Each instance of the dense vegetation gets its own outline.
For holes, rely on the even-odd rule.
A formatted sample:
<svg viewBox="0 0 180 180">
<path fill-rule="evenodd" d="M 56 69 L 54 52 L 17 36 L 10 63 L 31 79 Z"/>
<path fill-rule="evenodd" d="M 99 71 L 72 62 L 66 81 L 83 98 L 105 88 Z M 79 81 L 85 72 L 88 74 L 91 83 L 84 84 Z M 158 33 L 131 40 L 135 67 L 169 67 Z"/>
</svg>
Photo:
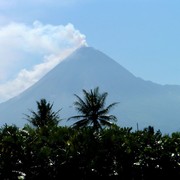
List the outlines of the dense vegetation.
<svg viewBox="0 0 180 180">
<path fill-rule="evenodd" d="M 163 179 L 180 179 L 180 132 L 175 132 L 170 135 L 162 135 L 160 131 L 155 132 L 153 127 L 150 126 L 142 130 L 132 131 L 131 127 L 120 127 L 113 123 L 117 119 L 112 115 L 108 115 L 110 110 L 117 103 L 113 103 L 106 107 L 105 106 L 106 93 L 99 93 L 99 89 L 97 88 L 88 92 L 84 90 L 84 100 L 76 95 L 77 100 L 74 104 L 78 111 L 78 115 L 68 119 L 78 119 L 71 127 L 61 126 L 61 121 L 59 115 L 59 111 L 53 112 L 53 104 L 48 103 L 45 99 L 37 102 L 38 112 L 30 111 L 31 115 L 26 115 L 28 122 L 22 129 L 14 125 L 4 125 L 0 130 L 0 179 L 8 180 L 9 179 L 54 179 L 90 179 L 94 177 L 111 179 L 138 180 Z"/>
</svg>

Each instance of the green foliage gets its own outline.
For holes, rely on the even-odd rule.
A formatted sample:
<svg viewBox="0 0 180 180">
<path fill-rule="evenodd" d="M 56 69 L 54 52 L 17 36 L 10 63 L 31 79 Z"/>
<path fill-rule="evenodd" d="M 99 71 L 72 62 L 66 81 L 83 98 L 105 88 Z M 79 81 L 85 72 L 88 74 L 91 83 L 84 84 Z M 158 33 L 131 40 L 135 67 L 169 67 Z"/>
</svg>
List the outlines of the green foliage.
<svg viewBox="0 0 180 180">
<path fill-rule="evenodd" d="M 1 138 L 0 145 L 0 179 L 16 179 L 23 174 L 23 164 L 21 160 L 21 159 L 24 154 L 24 147 L 26 139 L 25 135 L 24 137 L 24 132 L 20 131 L 14 124 L 13 126 L 3 125 L 5 126 L 0 129 L 0 140 Z"/>
<path fill-rule="evenodd" d="M 63 177 L 66 178 L 89 179 L 94 177 L 105 178 L 137 180 L 162 179 L 166 178 L 179 179 L 180 177 L 180 135 L 178 132 L 171 135 L 162 135 L 160 131 L 155 132 L 152 127 L 144 128 L 146 129 L 133 132 L 131 128 L 122 128 L 114 124 L 111 128 L 104 129 L 95 135 L 92 127 L 87 127 L 80 129 L 76 129 L 69 127 L 56 126 L 45 136 L 42 130 L 26 125 L 22 130 L 13 125 L 11 126 L 5 125 L 0 130 L 0 179 L 19 179 L 24 177 L 26 179 L 59 179 Z"/>
<path fill-rule="evenodd" d="M 27 116 L 30 124 L 27 124 L 21 129 L 13 125 L 5 125 L 0 128 L 0 179 L 10 180 L 25 179 L 29 180 L 40 179 L 45 179 L 49 180 L 58 179 L 90 179 L 94 178 L 105 179 L 140 180 L 163 179 L 180 179 L 180 132 L 175 132 L 170 135 L 163 135 L 160 131 L 156 131 L 150 126 L 141 130 L 134 131 L 129 127 L 120 127 L 115 124 L 111 124 L 108 128 L 99 128 L 105 125 L 99 121 L 102 113 L 104 117 L 115 104 L 112 104 L 105 108 L 104 104 L 107 94 L 99 94 L 97 87 L 95 90 L 88 92 L 84 91 L 85 95 L 85 101 L 77 96 L 78 100 L 76 103 L 78 110 L 88 114 L 78 116 L 81 118 L 83 117 L 92 120 L 94 116 L 92 110 L 94 107 L 99 112 L 97 121 L 100 125 L 92 124 L 94 125 L 81 124 L 75 123 L 82 128 L 75 128 L 58 125 L 59 119 L 58 112 L 53 112 L 52 104 L 48 103 L 43 99 L 37 103 L 38 107 L 38 112 L 31 111 L 33 116 Z M 87 106 L 91 109 L 87 110 Z"/>
</svg>

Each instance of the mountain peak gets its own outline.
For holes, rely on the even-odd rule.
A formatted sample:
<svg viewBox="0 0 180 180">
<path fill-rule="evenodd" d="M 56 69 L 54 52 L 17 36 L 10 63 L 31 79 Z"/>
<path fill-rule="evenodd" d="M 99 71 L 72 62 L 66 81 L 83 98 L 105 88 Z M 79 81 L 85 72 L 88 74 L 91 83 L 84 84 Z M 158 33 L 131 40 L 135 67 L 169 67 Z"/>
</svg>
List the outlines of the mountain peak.
<svg viewBox="0 0 180 180">
<path fill-rule="evenodd" d="M 140 128 L 151 125 L 161 129 L 166 132 L 178 129 L 179 123 L 180 112 L 178 108 L 180 101 L 178 97 L 180 96 L 180 90 L 179 85 L 176 89 L 169 87 L 163 86 L 137 78 L 131 73 L 107 55 L 92 47 L 81 47 L 75 51 L 61 62 L 36 83 L 18 96 L 6 102 L 0 104 L 0 125 L 7 123 L 8 124 L 14 124 L 21 126 L 27 123 L 24 119 L 24 115 L 29 113 L 28 109 L 32 109 L 36 112 L 36 102 L 43 98 L 50 102 L 54 103 L 55 111 L 62 108 L 61 115 L 62 119 L 68 118 L 76 113 L 72 107 L 73 103 L 75 100 L 74 94 L 81 96 L 82 94 L 82 88 L 87 90 L 92 89 L 98 86 L 102 92 L 108 92 L 108 103 L 117 102 L 121 102 L 114 112 L 114 114 L 119 119 L 118 124 L 122 126 L 136 127 L 137 122 Z M 169 122 L 174 118 L 174 122 L 170 124 Z M 64 121 L 65 125 L 68 122 Z"/>
</svg>

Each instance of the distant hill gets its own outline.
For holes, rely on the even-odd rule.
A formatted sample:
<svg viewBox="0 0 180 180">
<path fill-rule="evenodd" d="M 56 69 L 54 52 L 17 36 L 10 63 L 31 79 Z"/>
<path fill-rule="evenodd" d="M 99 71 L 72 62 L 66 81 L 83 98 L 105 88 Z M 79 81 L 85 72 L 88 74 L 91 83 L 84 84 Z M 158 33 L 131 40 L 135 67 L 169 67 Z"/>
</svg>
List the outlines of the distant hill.
<svg viewBox="0 0 180 180">
<path fill-rule="evenodd" d="M 54 103 L 54 110 L 61 109 L 60 116 L 65 120 L 61 123 L 69 125 L 70 122 L 66 123 L 66 119 L 78 112 L 74 112 L 73 103 L 75 100 L 74 94 L 82 95 L 82 89 L 88 90 L 99 86 L 101 92 L 108 92 L 107 103 L 119 102 L 118 106 L 111 112 L 118 117 L 118 125 L 136 128 L 137 122 L 140 129 L 141 129 L 150 125 L 155 127 L 155 129 L 160 129 L 162 132 L 169 133 L 180 130 L 180 86 L 165 85 L 161 85 L 148 81 L 142 79 L 135 76 L 115 61 L 103 53 L 90 47 L 82 47 L 74 52 L 43 77 L 42 79 L 19 95 L 5 102 L 0 104 L 0 125 L 6 124 L 15 124 L 18 126 L 22 126 L 27 122 L 24 118 L 24 114 L 29 114 L 28 108 L 36 111 L 36 102 L 42 98 L 45 98 L 52 103 Z"/>
</svg>

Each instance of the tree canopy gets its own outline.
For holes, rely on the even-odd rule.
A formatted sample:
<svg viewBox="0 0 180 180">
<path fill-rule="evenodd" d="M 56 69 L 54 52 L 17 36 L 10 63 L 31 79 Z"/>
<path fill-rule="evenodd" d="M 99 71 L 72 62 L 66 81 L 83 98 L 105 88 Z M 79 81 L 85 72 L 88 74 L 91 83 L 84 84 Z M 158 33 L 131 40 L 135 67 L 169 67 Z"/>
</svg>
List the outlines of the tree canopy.
<svg viewBox="0 0 180 180">
<path fill-rule="evenodd" d="M 32 115 L 28 115 L 30 126 L 27 123 L 22 129 L 14 125 L 5 125 L 0 128 L 0 179 L 6 180 L 9 179 L 15 180 L 20 179 L 34 180 L 35 179 L 45 179 L 49 180 L 62 179 L 79 179 L 79 180 L 96 178 L 101 179 L 143 180 L 160 179 L 180 179 L 180 132 L 175 132 L 170 135 L 166 134 L 162 135 L 160 130 L 155 131 L 153 126 L 149 126 L 141 130 L 134 130 L 130 127 L 120 127 L 114 123 L 111 124 L 111 128 L 99 128 L 96 137 L 92 132 L 94 112 L 99 112 L 98 115 L 107 116 L 106 112 L 117 103 L 113 103 L 106 107 L 105 106 L 106 93 L 99 93 L 99 89 L 95 88 L 94 90 L 88 91 L 83 90 L 86 99 L 82 99 L 76 95 L 77 101 L 75 102 L 77 110 L 81 111 L 80 118 L 86 118 L 91 121 L 77 129 L 70 126 L 61 126 L 59 122 L 59 117 L 58 112 L 53 112 L 53 104 L 49 103 L 44 99 L 37 101 L 37 112 L 31 111 Z M 101 124 L 96 127 L 107 125 L 96 119 Z M 93 108 L 98 111 L 91 112 Z M 87 107 L 92 108 L 88 110 Z"/>
</svg>

